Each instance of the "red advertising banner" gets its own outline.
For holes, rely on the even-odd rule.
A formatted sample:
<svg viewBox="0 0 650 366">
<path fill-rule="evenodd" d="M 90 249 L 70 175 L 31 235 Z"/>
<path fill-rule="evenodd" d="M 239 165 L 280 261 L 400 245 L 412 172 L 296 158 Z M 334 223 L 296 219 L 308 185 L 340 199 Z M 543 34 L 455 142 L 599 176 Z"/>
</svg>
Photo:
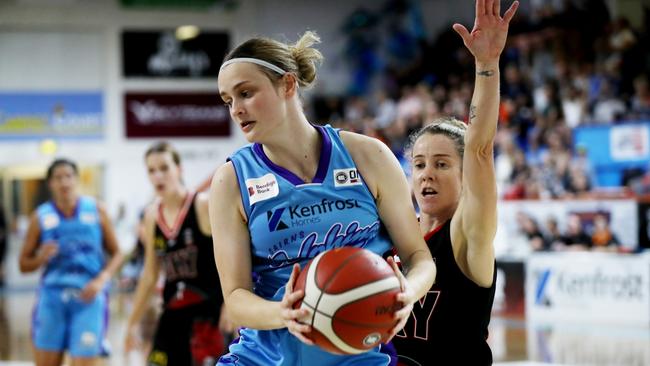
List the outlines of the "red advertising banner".
<svg viewBox="0 0 650 366">
<path fill-rule="evenodd" d="M 126 131 L 126 137 L 131 138 L 172 137 L 217 137 L 230 136 L 230 117 L 228 109 L 223 103 L 219 95 L 215 93 L 126 93 L 124 98 Z"/>
</svg>

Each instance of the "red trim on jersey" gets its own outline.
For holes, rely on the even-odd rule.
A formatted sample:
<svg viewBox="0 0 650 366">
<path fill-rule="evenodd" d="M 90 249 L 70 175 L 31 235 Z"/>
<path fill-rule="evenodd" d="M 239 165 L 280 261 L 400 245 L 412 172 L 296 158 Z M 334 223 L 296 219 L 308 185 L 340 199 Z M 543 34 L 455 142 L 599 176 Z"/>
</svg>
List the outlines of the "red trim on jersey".
<svg viewBox="0 0 650 366">
<path fill-rule="evenodd" d="M 424 237 L 424 240 L 427 241 L 436 233 L 446 224 L 444 223 L 443 223 L 431 231 L 427 233 Z"/>
<path fill-rule="evenodd" d="M 194 198 L 194 193 L 189 191 L 182 206 L 175 220 L 173 226 L 170 228 L 166 222 L 163 213 L 163 206 L 162 202 L 159 203 L 158 208 L 158 212 L 157 223 L 163 234 L 168 240 L 176 238 L 182 225 L 182 224 L 186 217 L 192 202 Z"/>
</svg>

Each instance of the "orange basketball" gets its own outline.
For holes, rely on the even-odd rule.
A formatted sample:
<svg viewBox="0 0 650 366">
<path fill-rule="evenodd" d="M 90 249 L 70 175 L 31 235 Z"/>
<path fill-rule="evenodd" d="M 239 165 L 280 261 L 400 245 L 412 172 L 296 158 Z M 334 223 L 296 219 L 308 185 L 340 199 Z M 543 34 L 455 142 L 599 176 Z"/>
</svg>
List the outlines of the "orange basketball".
<svg viewBox="0 0 650 366">
<path fill-rule="evenodd" d="M 368 351 L 387 339 L 391 330 L 397 323 L 394 319 L 394 312 L 402 306 L 395 298 L 400 291 L 399 280 L 388 263 L 381 257 L 366 249 L 347 247 L 343 247 L 323 252 L 311 260 L 302 270 L 296 282 L 295 290 L 303 289 L 305 293 L 303 300 L 294 304 L 294 308 L 303 308 L 309 310 L 309 315 L 300 321 L 312 326 L 312 332 L 306 335 L 319 346 L 329 352 L 337 354 L 358 354 Z"/>
</svg>

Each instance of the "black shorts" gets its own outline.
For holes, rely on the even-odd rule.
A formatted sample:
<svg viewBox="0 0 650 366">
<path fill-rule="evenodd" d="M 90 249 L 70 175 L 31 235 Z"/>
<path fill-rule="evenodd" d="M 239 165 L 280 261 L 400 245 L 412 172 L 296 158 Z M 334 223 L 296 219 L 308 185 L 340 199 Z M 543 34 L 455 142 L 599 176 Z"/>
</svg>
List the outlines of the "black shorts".
<svg viewBox="0 0 650 366">
<path fill-rule="evenodd" d="M 219 329 L 218 324 L 220 308 L 212 303 L 203 303 L 179 309 L 165 309 L 159 320 L 151 352 L 147 362 L 148 366 L 195 366 L 214 365 L 225 350 L 224 338 Z"/>
</svg>

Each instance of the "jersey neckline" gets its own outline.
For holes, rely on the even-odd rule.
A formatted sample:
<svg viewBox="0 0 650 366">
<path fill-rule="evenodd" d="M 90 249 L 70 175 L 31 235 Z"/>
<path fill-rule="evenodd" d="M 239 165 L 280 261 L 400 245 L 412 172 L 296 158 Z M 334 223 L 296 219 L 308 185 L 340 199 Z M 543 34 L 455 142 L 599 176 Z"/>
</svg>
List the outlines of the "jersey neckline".
<svg viewBox="0 0 650 366">
<path fill-rule="evenodd" d="M 193 192 L 188 192 L 184 202 L 171 227 L 167 223 L 163 214 L 163 206 L 162 202 L 159 203 L 158 208 L 157 223 L 163 234 L 167 239 L 172 239 L 176 238 L 183 223 L 187 215 L 192 202 L 193 202 L 194 194 Z"/>
<path fill-rule="evenodd" d="M 321 134 L 322 142 L 318 166 L 316 173 L 311 183 L 308 183 L 287 169 L 272 162 L 265 153 L 261 144 L 257 143 L 253 144 L 253 150 L 255 153 L 272 171 L 281 176 L 295 186 L 307 184 L 321 184 L 326 177 L 330 162 L 332 147 L 332 143 L 329 135 L 322 126 L 311 125 Z"/>
<path fill-rule="evenodd" d="M 80 203 L 80 197 L 78 197 L 75 202 L 75 205 L 70 215 L 66 215 L 60 208 L 53 199 L 51 202 L 52 202 L 52 206 L 57 214 L 63 219 L 70 219 L 75 218 L 79 215 L 78 214 Z"/>
</svg>

